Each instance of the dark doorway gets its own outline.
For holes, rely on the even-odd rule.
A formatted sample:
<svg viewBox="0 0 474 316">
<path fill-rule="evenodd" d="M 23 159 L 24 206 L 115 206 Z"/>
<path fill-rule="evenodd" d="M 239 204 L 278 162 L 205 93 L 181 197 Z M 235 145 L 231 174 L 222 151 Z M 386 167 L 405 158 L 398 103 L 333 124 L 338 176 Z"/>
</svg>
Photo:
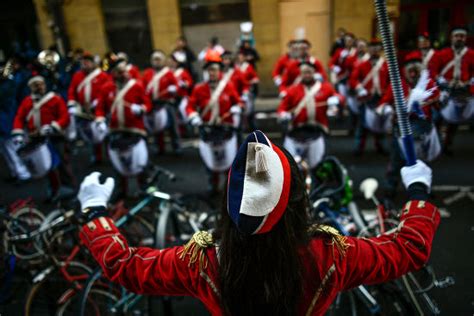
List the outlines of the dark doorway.
<svg viewBox="0 0 474 316">
<path fill-rule="evenodd" d="M 112 51 L 117 52 L 122 51 L 128 54 L 131 62 L 142 67 L 148 64 L 149 56 L 152 49 L 150 30 L 146 0 L 102 0 L 102 4 L 105 21 L 105 27 L 109 45 Z"/>
</svg>

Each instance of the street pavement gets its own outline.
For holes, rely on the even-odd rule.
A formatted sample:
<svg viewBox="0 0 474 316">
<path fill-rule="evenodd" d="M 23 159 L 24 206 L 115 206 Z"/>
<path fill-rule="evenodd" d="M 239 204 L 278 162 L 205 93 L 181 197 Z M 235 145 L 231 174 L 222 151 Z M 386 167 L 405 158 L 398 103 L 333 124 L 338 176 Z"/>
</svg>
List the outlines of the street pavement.
<svg viewBox="0 0 474 316">
<path fill-rule="evenodd" d="M 473 207 L 474 187 L 470 198 L 468 193 L 463 193 L 459 199 L 453 202 L 449 200 L 458 189 L 445 186 L 474 186 L 474 133 L 466 125 L 456 139 L 453 149 L 455 154 L 451 157 L 443 156 L 433 163 L 434 179 L 433 202 L 443 209 L 443 218 L 434 242 L 430 262 L 439 278 L 450 276 L 455 279 L 455 284 L 447 289 L 435 288 L 431 292 L 443 315 L 474 315 L 474 274 L 472 270 L 474 259 L 474 212 Z M 347 168 L 354 184 L 355 199 L 361 209 L 373 209 L 369 202 L 363 200 L 357 189 L 361 181 L 368 177 L 373 177 L 383 182 L 388 157 L 375 154 L 371 139 L 368 143 L 368 147 L 364 156 L 356 157 L 352 156 L 353 140 L 343 129 L 344 124 L 332 122 L 333 131 L 327 142 L 328 154 L 338 157 Z M 196 147 L 197 139 L 186 139 L 182 157 L 169 154 L 162 156 L 152 155 L 153 162 L 176 173 L 178 177 L 175 182 L 164 182 L 161 189 L 166 192 L 184 194 L 206 194 L 206 174 Z M 44 180 L 37 180 L 21 185 L 13 185 L 0 180 L 0 204 L 9 204 L 17 199 L 31 197 L 38 202 L 40 209 L 47 211 L 53 206 L 41 203 L 46 197 L 48 183 Z M 88 148 L 83 146 L 78 148 L 73 158 L 74 173 L 79 181 L 91 171 L 98 170 L 107 175 L 116 176 L 109 163 L 98 167 L 90 166 Z M 174 308 L 177 315 L 207 315 L 201 304 L 192 299 L 182 299 L 175 302 Z M 281 145 L 281 139 L 277 122 L 266 115 L 261 115 L 258 125 L 264 132 L 268 132 L 274 142 Z M 22 305 L 19 297 L 10 307 L 0 306 L 0 315 L 18 315 L 18 308 Z M 266 111 L 273 109 L 277 100 L 270 99 L 265 101 L 258 109 Z M 403 191 L 400 187 L 394 203 L 399 207 L 403 206 L 404 198 Z M 0 170 L 0 179 L 7 177 L 5 163 Z M 467 192 L 470 188 L 464 188 Z M 455 189 L 450 191 L 445 189 Z"/>
</svg>

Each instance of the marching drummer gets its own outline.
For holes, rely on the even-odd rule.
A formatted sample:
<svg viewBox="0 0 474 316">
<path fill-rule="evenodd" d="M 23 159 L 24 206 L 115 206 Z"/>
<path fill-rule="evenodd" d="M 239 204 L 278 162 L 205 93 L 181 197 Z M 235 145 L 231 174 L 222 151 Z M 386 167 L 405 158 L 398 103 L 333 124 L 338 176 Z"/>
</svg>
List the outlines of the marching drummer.
<svg viewBox="0 0 474 316">
<path fill-rule="evenodd" d="M 177 127 L 176 119 L 176 115 L 174 107 L 175 100 L 178 90 L 178 82 L 171 68 L 166 65 L 166 55 L 160 50 L 152 52 L 150 59 L 151 67 L 144 71 L 142 79 L 145 90 L 148 97 L 152 101 L 153 107 L 153 113 L 151 113 L 149 119 L 150 125 L 150 129 L 155 135 L 160 154 L 165 152 L 164 131 L 169 130 L 172 146 L 175 153 L 180 151 L 180 140 Z"/>
<path fill-rule="evenodd" d="M 306 157 L 301 157 L 307 159 L 311 169 L 315 167 L 322 159 L 325 153 L 325 145 L 323 134 L 328 134 L 328 110 L 336 112 L 339 104 L 343 104 L 343 97 L 336 92 L 329 82 L 315 79 L 316 68 L 313 63 L 306 61 L 300 64 L 301 82 L 289 88 L 286 94 L 283 98 L 277 110 L 278 115 L 281 122 L 289 125 L 289 132 L 286 136 L 284 142 L 284 147 L 294 156 L 299 156 L 303 152 L 307 152 Z M 292 134 L 298 129 L 306 134 L 301 137 Z"/>
<path fill-rule="evenodd" d="M 31 91 L 30 95 L 24 98 L 19 107 L 14 121 L 12 133 L 14 142 L 19 146 L 24 145 L 27 139 L 29 143 L 39 143 L 47 141 L 50 146 L 51 154 L 55 158 L 49 169 L 48 175 L 50 183 L 50 193 L 49 200 L 55 201 L 72 193 L 75 182 L 75 178 L 71 170 L 70 162 L 68 152 L 68 144 L 64 139 L 64 130 L 68 127 L 70 120 L 66 105 L 61 97 L 52 91 L 48 92 L 46 86 L 45 79 L 40 76 L 35 76 L 28 81 L 28 85 Z M 26 165 L 31 167 L 31 163 Z M 30 172 L 34 173 L 34 169 Z M 60 190 L 63 185 L 65 187 Z"/>
<path fill-rule="evenodd" d="M 95 111 L 98 101 L 99 94 L 104 83 L 110 80 L 109 75 L 102 71 L 97 65 L 92 54 L 85 52 L 81 58 L 81 69 L 75 73 L 68 91 L 68 110 L 71 117 L 71 122 L 77 117 L 86 122 L 82 123 L 89 125 L 95 118 Z M 99 137 L 92 135 L 92 140 L 94 147 L 94 163 L 98 164 L 102 162 L 102 143 L 103 137 Z"/>
<path fill-rule="evenodd" d="M 127 70 L 127 63 L 123 60 L 119 59 L 110 64 L 110 69 L 113 80 L 104 84 L 100 93 L 96 110 L 96 124 L 98 130 L 109 130 L 111 134 L 119 135 L 126 141 L 128 139 L 132 145 L 141 144 L 137 147 L 141 152 L 136 152 L 137 156 L 147 157 L 144 161 L 140 160 L 139 166 L 134 164 L 138 163 L 131 157 L 118 161 L 115 157 L 114 152 L 110 150 L 110 143 L 109 146 L 109 155 L 114 167 L 118 170 L 122 177 L 122 194 L 126 195 L 128 188 L 128 178 L 132 174 L 123 170 L 134 169 L 133 175 L 141 174 L 148 162 L 148 152 L 146 146 L 143 146 L 143 139 L 147 134 L 144 123 L 144 114 L 151 112 L 151 103 L 141 82 L 135 79 L 131 78 Z M 110 117 L 107 124 L 106 117 Z"/>
<path fill-rule="evenodd" d="M 242 112 L 243 104 L 236 89 L 234 87 L 231 81 L 232 72 L 228 72 L 224 74 L 222 71 L 222 61 L 221 56 L 217 53 L 208 54 L 204 68 L 208 75 L 208 80 L 196 85 L 191 95 L 188 103 L 186 107 L 186 114 L 191 125 L 196 126 L 200 126 L 204 122 L 209 125 L 216 126 L 229 125 L 234 127 L 238 127 L 240 123 L 240 115 Z M 206 163 L 206 157 L 201 151 L 209 176 L 210 191 L 214 192 L 218 191 L 220 174 L 228 170 L 234 157 L 229 154 L 226 160 L 229 162 L 228 166 L 222 166 L 222 168 L 216 168 L 211 161 Z M 229 152 L 233 151 L 235 154 L 237 145 L 235 138 L 226 145 L 236 148 L 229 148 Z"/>
</svg>

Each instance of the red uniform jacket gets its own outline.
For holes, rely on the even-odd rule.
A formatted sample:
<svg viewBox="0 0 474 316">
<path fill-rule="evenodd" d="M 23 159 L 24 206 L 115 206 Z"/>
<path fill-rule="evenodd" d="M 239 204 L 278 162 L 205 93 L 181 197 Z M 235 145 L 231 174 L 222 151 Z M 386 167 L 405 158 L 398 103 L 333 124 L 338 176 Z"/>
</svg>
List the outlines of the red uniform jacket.
<svg viewBox="0 0 474 316">
<path fill-rule="evenodd" d="M 192 90 L 194 83 L 193 79 L 189 71 L 184 68 L 179 68 L 174 71 L 174 75 L 176 79 L 178 86 L 178 90 L 177 94 L 181 97 L 189 96 L 189 95 Z"/>
<path fill-rule="evenodd" d="M 440 93 L 434 81 L 430 79 L 427 86 L 427 89 L 436 88 L 431 96 L 421 104 L 421 108 L 424 114 L 429 121 L 432 117 L 432 108 L 438 108 L 439 106 L 438 102 Z M 392 89 L 390 84 L 386 90 L 379 103 L 379 106 L 384 106 L 382 105 L 388 104 L 395 108 L 394 98 Z M 402 78 L 402 88 L 406 99 L 408 102 L 408 97 L 411 90 L 409 85 L 406 80 Z"/>
<path fill-rule="evenodd" d="M 239 68 L 238 66 L 234 66 L 232 75 L 230 79 L 230 81 L 233 85 L 237 92 L 240 97 L 244 94 L 249 92 L 249 89 L 250 85 L 243 73 Z"/>
<path fill-rule="evenodd" d="M 354 68 L 349 79 L 349 84 L 350 88 L 355 90 L 359 88 L 364 88 L 367 90 L 368 94 L 367 98 L 371 98 L 375 95 L 382 96 L 389 83 L 388 67 L 385 61 L 381 62 L 380 60 L 373 64 L 371 60 L 366 60 L 354 66 Z M 372 70 L 375 66 L 380 61 L 381 67 L 379 69 L 372 78 L 368 77 Z M 379 85 L 374 85 L 374 79 L 378 77 Z"/>
<path fill-rule="evenodd" d="M 433 68 L 433 62 L 435 59 L 436 52 L 435 50 L 431 48 L 425 54 L 422 50 L 418 50 L 420 53 L 423 59 L 422 58 L 422 63 L 429 71 L 431 76 L 432 76 Z"/>
<path fill-rule="evenodd" d="M 150 100 L 146 95 L 142 83 L 134 79 L 129 79 L 125 87 L 133 80 L 133 84 L 128 90 L 120 101 L 117 97 L 120 92 L 117 89 L 115 82 L 111 81 L 107 82 L 102 88 L 98 104 L 96 110 L 96 116 L 97 120 L 105 120 L 106 117 L 110 116 L 109 126 L 111 131 L 127 131 L 146 135 L 143 116 L 137 116 L 131 112 L 131 104 L 138 104 L 142 106 L 145 114 L 151 111 L 151 104 Z"/>
<path fill-rule="evenodd" d="M 341 80 L 345 79 L 349 77 L 352 64 L 357 55 L 357 51 L 355 48 L 349 49 L 344 48 L 340 48 L 335 51 L 329 62 L 329 68 L 332 70 L 335 66 L 340 66 L 341 70 L 337 75 L 337 80 Z"/>
<path fill-rule="evenodd" d="M 288 53 L 286 53 L 286 54 L 280 57 L 279 58 L 276 63 L 273 69 L 272 74 L 272 78 L 274 79 L 277 77 L 281 77 L 284 73 L 290 61 L 292 61 L 292 59 Z"/>
<path fill-rule="evenodd" d="M 126 68 L 131 78 L 136 79 L 140 79 L 140 71 L 138 67 L 132 64 L 128 64 Z"/>
<path fill-rule="evenodd" d="M 298 83 L 300 74 L 300 65 L 301 59 L 293 60 L 289 62 L 286 70 L 282 77 L 282 83 L 280 87 L 280 91 L 284 91 L 289 88 L 293 84 Z M 320 74 L 325 82 L 327 79 L 327 75 L 322 64 L 319 60 L 312 56 L 308 58 L 309 62 L 315 66 L 315 72 Z"/>
<path fill-rule="evenodd" d="M 307 92 L 304 90 L 311 90 L 311 87 L 307 87 L 301 83 L 294 85 L 287 90 L 287 94 L 283 97 L 276 113 L 289 112 L 293 113 L 293 119 L 292 126 L 311 125 L 316 125 L 321 127 L 326 132 L 328 132 L 327 99 L 332 96 L 338 96 L 342 104 L 343 98 L 336 92 L 330 83 L 326 82 L 320 82 L 320 87 L 318 92 L 313 96 L 314 102 L 299 103 L 304 99 Z"/>
<path fill-rule="evenodd" d="M 146 69 L 143 74 L 142 80 L 147 96 L 153 101 L 159 100 L 164 101 L 169 101 L 173 99 L 176 93 L 170 93 L 168 89 L 172 86 L 174 86 L 177 92 L 178 87 L 178 83 L 176 78 L 172 70 L 167 67 L 165 67 L 160 78 L 154 82 L 153 81 L 154 75 L 161 72 L 151 68 Z"/>
<path fill-rule="evenodd" d="M 245 62 L 238 66 L 238 68 L 241 72 L 242 73 L 244 78 L 249 85 L 256 84 L 259 82 L 259 78 L 254 66 L 247 62 Z"/>
<path fill-rule="evenodd" d="M 300 251 L 306 271 L 304 278 L 304 291 L 298 310 L 298 315 L 323 315 L 335 298 L 338 292 L 350 289 L 362 284 L 376 284 L 400 277 L 410 271 L 419 269 L 426 263 L 430 255 L 433 237 L 440 220 L 439 211 L 432 205 L 423 201 L 412 201 L 406 204 L 401 216 L 401 224 L 393 234 L 384 234 L 375 238 L 363 238 L 349 237 L 342 241 L 342 247 L 337 247 L 335 234 L 318 234 Z M 222 315 L 219 294 L 218 263 L 215 246 L 202 247 L 195 243 L 195 251 L 180 246 L 161 250 L 144 247 L 132 248 L 110 219 L 102 217 L 83 226 L 80 234 L 81 238 L 102 268 L 105 276 L 111 280 L 121 284 L 130 291 L 142 294 L 154 295 L 191 296 L 200 299 L 212 315 Z M 191 254 L 197 255 L 197 261 L 191 260 Z M 204 257 L 200 264 L 199 255 Z"/>
<path fill-rule="evenodd" d="M 233 124 L 233 118 L 230 112 L 230 108 L 234 105 L 241 105 L 241 100 L 239 95 L 231 82 L 228 83 L 223 90 L 218 99 L 218 107 L 219 105 L 218 117 L 215 117 L 212 121 L 212 110 L 209 104 L 212 93 L 208 82 L 204 82 L 196 85 L 189 99 L 186 109 L 186 113 L 189 118 L 191 118 L 196 115 L 200 115 L 204 122 L 223 123 Z"/>
<path fill-rule="evenodd" d="M 108 76 L 105 72 L 101 71 L 91 80 L 87 83 L 83 83 L 84 79 L 88 76 L 84 71 L 80 70 L 74 74 L 70 85 L 68 91 L 68 101 L 75 101 L 79 103 L 84 111 L 89 112 L 92 104 L 97 102 L 103 84 L 112 79 Z M 87 91 L 87 85 L 90 85 L 90 92 Z M 95 72 L 94 70 L 91 74 Z"/>
<path fill-rule="evenodd" d="M 58 95 L 52 92 L 48 92 L 39 103 L 34 107 L 32 96 L 25 97 L 21 103 L 18 109 L 14 120 L 12 134 L 19 134 L 24 132 L 25 127 L 30 134 L 38 133 L 43 125 L 50 125 L 60 132 L 66 128 L 69 124 L 70 120 L 67 107 L 62 98 Z"/>
<path fill-rule="evenodd" d="M 433 58 L 431 71 L 433 78 L 444 77 L 448 82 L 452 82 L 454 78 L 470 86 L 471 94 L 474 94 L 474 82 L 471 80 L 474 76 L 474 51 L 467 46 L 458 66 L 455 62 L 451 64 L 454 59 L 455 54 L 453 49 L 450 46 L 437 52 Z M 455 70 L 456 72 L 456 78 L 455 78 Z"/>
</svg>

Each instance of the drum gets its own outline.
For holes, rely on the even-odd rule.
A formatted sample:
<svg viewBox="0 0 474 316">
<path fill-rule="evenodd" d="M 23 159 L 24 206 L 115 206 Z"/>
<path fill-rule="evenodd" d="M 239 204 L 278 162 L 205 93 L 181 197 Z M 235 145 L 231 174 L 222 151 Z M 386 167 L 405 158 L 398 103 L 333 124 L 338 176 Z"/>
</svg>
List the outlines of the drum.
<svg viewBox="0 0 474 316">
<path fill-rule="evenodd" d="M 201 126 L 200 131 L 199 152 L 204 163 L 208 169 L 214 172 L 222 172 L 226 171 L 230 168 L 237 153 L 237 138 L 236 134 L 232 128 L 224 126 Z"/>
<path fill-rule="evenodd" d="M 450 97 L 446 106 L 441 110 L 441 114 L 445 120 L 449 123 L 453 124 L 457 124 L 465 122 L 469 120 L 474 119 L 474 97 L 464 96 L 462 97 Z"/>
<path fill-rule="evenodd" d="M 144 138 L 140 135 L 132 133 L 120 132 L 110 134 L 110 137 L 108 147 L 108 151 L 110 159 L 115 170 L 125 177 L 135 176 L 139 174 L 144 170 L 148 163 L 148 149 Z"/>
<path fill-rule="evenodd" d="M 165 130 L 168 125 L 168 114 L 165 106 L 162 107 L 154 110 L 151 113 L 147 115 L 145 120 L 147 131 L 152 134 L 156 134 L 161 132 Z"/>
<path fill-rule="evenodd" d="M 109 130 L 102 130 L 98 129 L 95 121 L 78 117 L 76 117 L 76 120 L 80 137 L 85 141 L 92 144 L 99 144 L 103 142 Z"/>
<path fill-rule="evenodd" d="M 31 174 L 32 178 L 36 179 L 44 177 L 47 173 L 58 165 L 59 161 L 59 157 L 51 145 L 49 145 L 45 138 L 32 140 L 18 150 L 18 154 L 21 159 Z"/>
<path fill-rule="evenodd" d="M 392 130 L 393 122 L 392 118 L 393 114 L 387 115 L 381 115 L 375 112 L 375 108 L 369 106 L 365 106 L 363 110 L 363 124 L 365 128 L 375 133 L 381 133 L 385 134 Z"/>
<path fill-rule="evenodd" d="M 294 157 L 300 157 L 306 161 L 312 170 L 323 158 L 325 154 L 325 145 L 324 134 L 321 129 L 315 126 L 303 126 L 292 129 L 287 135 L 284 140 L 284 148 Z"/>
<path fill-rule="evenodd" d="M 430 162 L 437 158 L 441 152 L 441 145 L 437 131 L 435 127 L 431 122 L 421 119 L 411 119 L 411 121 L 416 156 L 417 158 L 425 161 Z M 399 134 L 398 127 L 395 131 L 398 138 L 399 146 L 403 155 L 402 159 L 405 159 L 404 155 L 404 149 L 403 142 Z"/>
</svg>

